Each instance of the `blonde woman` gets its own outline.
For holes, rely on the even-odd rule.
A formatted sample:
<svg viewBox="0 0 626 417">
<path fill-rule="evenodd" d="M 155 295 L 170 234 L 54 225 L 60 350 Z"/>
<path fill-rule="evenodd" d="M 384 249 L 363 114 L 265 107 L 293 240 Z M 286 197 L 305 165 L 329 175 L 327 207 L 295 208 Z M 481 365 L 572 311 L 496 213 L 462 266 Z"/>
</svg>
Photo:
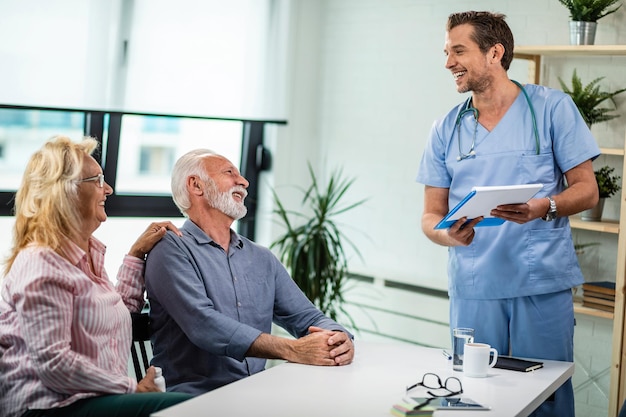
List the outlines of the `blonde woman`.
<svg viewBox="0 0 626 417">
<path fill-rule="evenodd" d="M 169 229 L 178 234 L 178 229 L 169 222 L 152 223 L 131 247 L 118 272 L 116 286 L 111 285 L 104 267 L 105 246 L 91 235 L 106 219 L 105 202 L 113 190 L 105 181 L 101 167 L 91 155 L 97 147 L 97 140 L 87 138 L 77 143 L 58 135 L 31 156 L 15 199 L 15 224 L 13 234 L 13 246 L 5 266 L 5 276 L 0 285 L 0 413 L 3 417 L 67 416 L 139 417 L 188 399 L 187 395 L 175 393 L 160 393 L 154 383 L 155 369 L 150 367 L 145 378 L 138 382 L 128 375 L 128 360 L 131 341 L 131 320 L 129 312 L 140 311 L 144 303 L 144 257 Z"/>
</svg>

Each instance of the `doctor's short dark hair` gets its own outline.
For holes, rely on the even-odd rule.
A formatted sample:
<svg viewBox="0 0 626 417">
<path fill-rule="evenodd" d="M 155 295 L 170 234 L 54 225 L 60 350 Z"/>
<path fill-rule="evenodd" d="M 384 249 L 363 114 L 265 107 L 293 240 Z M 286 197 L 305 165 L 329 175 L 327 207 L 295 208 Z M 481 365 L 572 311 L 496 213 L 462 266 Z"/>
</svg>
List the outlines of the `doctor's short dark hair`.
<svg viewBox="0 0 626 417">
<path fill-rule="evenodd" d="M 513 59 L 514 39 L 511 29 L 505 21 L 506 15 L 484 11 L 465 11 L 449 15 L 446 30 L 449 31 L 455 27 L 464 24 L 468 24 L 474 27 L 474 31 L 472 38 L 478 45 L 480 50 L 485 53 L 493 46 L 498 43 L 502 44 L 505 51 L 501 61 L 501 64 L 505 70 L 508 70 Z"/>
</svg>

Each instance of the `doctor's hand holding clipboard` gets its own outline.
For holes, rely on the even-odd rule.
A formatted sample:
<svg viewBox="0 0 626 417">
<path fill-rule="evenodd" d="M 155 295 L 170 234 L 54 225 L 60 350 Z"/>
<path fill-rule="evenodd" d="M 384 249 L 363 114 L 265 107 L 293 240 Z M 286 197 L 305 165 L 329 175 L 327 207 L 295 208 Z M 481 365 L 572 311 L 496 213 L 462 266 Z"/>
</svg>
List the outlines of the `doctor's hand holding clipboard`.
<svg viewBox="0 0 626 417">
<path fill-rule="evenodd" d="M 527 202 L 542 188 L 542 184 L 527 184 L 521 185 L 473 187 L 470 193 L 463 199 L 436 225 L 435 229 L 448 229 L 448 236 L 462 245 L 468 245 L 473 239 L 474 233 L 474 227 L 493 226 L 502 225 L 506 220 L 521 224 L 533 219 L 530 215 L 530 208 Z"/>
</svg>

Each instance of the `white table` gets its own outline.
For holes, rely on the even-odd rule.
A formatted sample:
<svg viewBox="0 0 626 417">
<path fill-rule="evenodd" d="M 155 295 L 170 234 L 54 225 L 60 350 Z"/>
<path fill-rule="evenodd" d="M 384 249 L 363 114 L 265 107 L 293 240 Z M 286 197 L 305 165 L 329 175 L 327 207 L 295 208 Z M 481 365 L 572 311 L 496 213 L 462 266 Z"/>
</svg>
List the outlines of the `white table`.
<svg viewBox="0 0 626 417">
<path fill-rule="evenodd" d="M 462 382 L 465 396 L 491 407 L 489 411 L 470 410 L 436 411 L 435 417 L 457 417 L 461 415 L 502 417 L 527 416 L 574 373 L 574 363 L 544 360 L 544 367 L 529 374 L 492 368 L 486 378 L 470 378 L 452 370 L 451 362 L 443 356 L 441 350 L 402 344 L 369 343 L 357 341 L 355 360 L 351 365 L 339 367 L 322 367 L 285 363 L 154 414 L 153 417 L 257 416 L 280 417 L 294 416 L 303 417 L 339 416 L 356 417 L 390 417 L 390 407 L 404 397 L 406 386 L 418 381 L 425 372 L 434 372 L 444 379 L 450 376 L 457 376 Z M 417 389 L 413 396 L 420 394 Z"/>
</svg>

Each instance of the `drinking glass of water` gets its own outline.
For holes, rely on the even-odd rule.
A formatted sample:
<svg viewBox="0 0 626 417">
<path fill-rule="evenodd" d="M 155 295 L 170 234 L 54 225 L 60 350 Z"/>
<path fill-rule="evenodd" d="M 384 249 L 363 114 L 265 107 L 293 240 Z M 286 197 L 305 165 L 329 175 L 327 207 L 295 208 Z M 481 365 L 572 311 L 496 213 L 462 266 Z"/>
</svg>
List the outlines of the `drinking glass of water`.
<svg viewBox="0 0 626 417">
<path fill-rule="evenodd" d="M 462 371 L 463 367 L 464 347 L 466 343 L 473 343 L 474 339 L 474 329 L 470 328 L 453 328 L 453 370 L 458 371 Z"/>
</svg>

